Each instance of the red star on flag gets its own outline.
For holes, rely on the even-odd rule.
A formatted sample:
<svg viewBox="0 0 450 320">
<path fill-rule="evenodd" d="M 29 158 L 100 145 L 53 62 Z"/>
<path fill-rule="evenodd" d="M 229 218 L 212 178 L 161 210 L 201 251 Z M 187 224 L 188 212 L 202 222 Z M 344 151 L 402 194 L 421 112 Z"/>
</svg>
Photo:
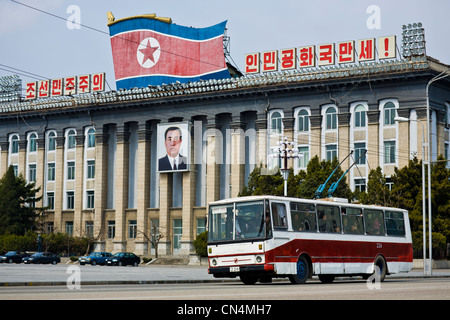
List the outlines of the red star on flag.
<svg viewBox="0 0 450 320">
<path fill-rule="evenodd" d="M 155 63 L 154 54 L 155 51 L 159 49 L 159 47 L 151 47 L 150 39 L 148 39 L 148 44 L 145 46 L 146 47 L 138 50 L 144 55 L 142 62 L 143 65 L 149 58 L 153 63 Z"/>
</svg>

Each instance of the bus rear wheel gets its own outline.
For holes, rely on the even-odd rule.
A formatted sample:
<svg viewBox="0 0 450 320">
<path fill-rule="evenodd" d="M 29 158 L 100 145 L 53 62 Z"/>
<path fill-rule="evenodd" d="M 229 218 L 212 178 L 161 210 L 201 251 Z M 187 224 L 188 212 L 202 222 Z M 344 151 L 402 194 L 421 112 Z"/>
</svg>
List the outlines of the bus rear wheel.
<svg viewBox="0 0 450 320">
<path fill-rule="evenodd" d="M 291 275 L 289 276 L 289 280 L 294 284 L 305 284 L 308 279 L 310 275 L 310 265 L 308 261 L 305 256 L 300 256 L 297 262 L 296 267 L 296 273 L 295 275 Z"/>
<path fill-rule="evenodd" d="M 380 255 L 375 259 L 374 266 L 375 272 L 379 278 L 379 281 L 382 282 L 384 281 L 387 273 L 387 267 L 385 259 L 381 256 Z"/>
</svg>

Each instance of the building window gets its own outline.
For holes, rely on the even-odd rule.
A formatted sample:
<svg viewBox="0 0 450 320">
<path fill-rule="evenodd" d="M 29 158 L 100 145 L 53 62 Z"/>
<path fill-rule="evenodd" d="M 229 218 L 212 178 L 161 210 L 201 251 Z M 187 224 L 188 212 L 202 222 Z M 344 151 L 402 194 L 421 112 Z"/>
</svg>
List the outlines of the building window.
<svg viewBox="0 0 450 320">
<path fill-rule="evenodd" d="M 18 165 L 11 165 L 13 166 L 14 176 L 17 177 L 18 177 L 19 173 L 18 169 Z"/>
<path fill-rule="evenodd" d="M 19 151 L 19 137 L 17 135 L 13 135 L 11 138 L 11 148 L 10 150 L 11 154 L 17 154 Z"/>
<path fill-rule="evenodd" d="M 37 150 L 37 135 L 34 133 L 32 133 L 29 137 L 29 152 L 36 152 Z"/>
<path fill-rule="evenodd" d="M 87 163 L 87 179 L 91 179 L 95 178 L 95 160 L 88 160 Z"/>
<path fill-rule="evenodd" d="M 35 182 L 36 180 L 36 164 L 31 164 L 29 165 L 28 176 L 28 181 L 31 182 Z"/>
<path fill-rule="evenodd" d="M 181 247 L 182 226 L 182 219 L 173 219 L 173 248 L 176 249 L 180 249 Z"/>
<path fill-rule="evenodd" d="M 48 135 L 48 151 L 54 151 L 56 148 L 56 134 L 54 132 L 50 132 Z"/>
<path fill-rule="evenodd" d="M 76 144 L 75 134 L 76 134 L 74 130 L 70 130 L 67 135 L 67 147 L 68 149 L 72 149 L 75 148 Z"/>
<path fill-rule="evenodd" d="M 114 239 L 115 237 L 115 221 L 108 221 L 107 224 L 107 238 L 110 239 Z"/>
<path fill-rule="evenodd" d="M 387 164 L 393 164 L 396 162 L 395 155 L 395 151 L 396 145 L 395 141 L 385 141 L 384 144 L 384 163 Z"/>
<path fill-rule="evenodd" d="M 87 203 L 86 208 L 89 209 L 93 209 L 94 207 L 94 192 L 93 190 L 89 190 L 86 192 L 87 198 Z"/>
<path fill-rule="evenodd" d="M 54 192 L 47 192 L 47 205 L 50 210 L 54 210 Z"/>
<path fill-rule="evenodd" d="M 205 231 L 206 231 L 206 219 L 204 218 L 197 218 L 196 220 L 197 224 L 197 228 L 196 233 L 197 235 Z"/>
<path fill-rule="evenodd" d="M 131 239 L 135 239 L 137 235 L 137 220 L 129 220 L 128 235 L 129 238 Z"/>
<path fill-rule="evenodd" d="M 327 145 L 326 148 L 326 160 L 329 161 L 333 161 L 335 157 L 336 159 L 337 157 L 337 145 Z"/>
<path fill-rule="evenodd" d="M 273 112 L 271 116 L 271 133 L 280 134 L 282 133 L 282 117 L 280 113 L 281 112 Z"/>
<path fill-rule="evenodd" d="M 395 124 L 395 120 L 394 120 L 396 113 L 395 107 L 394 103 L 390 102 L 389 102 L 384 105 L 384 125 L 393 125 Z"/>
<path fill-rule="evenodd" d="M 75 178 L 75 163 L 74 161 L 70 161 L 68 162 L 67 163 L 67 180 L 74 180 Z"/>
<path fill-rule="evenodd" d="M 73 234 L 73 221 L 66 221 L 65 225 L 66 233 L 67 235 L 72 236 Z"/>
<path fill-rule="evenodd" d="M 86 236 L 92 238 L 94 235 L 94 225 L 93 221 L 86 221 L 85 224 L 85 230 Z"/>
<path fill-rule="evenodd" d="M 67 194 L 66 198 L 67 202 L 66 206 L 68 210 L 73 210 L 74 208 L 74 191 L 68 191 Z"/>
<path fill-rule="evenodd" d="M 55 181 L 55 163 L 48 163 L 47 166 L 47 180 L 50 181 Z"/>
<path fill-rule="evenodd" d="M 357 190 L 361 192 L 365 192 L 366 188 L 366 186 L 365 179 L 361 178 L 363 179 L 359 178 L 361 179 L 356 179 L 354 180 L 355 184 L 355 191 Z"/>
<path fill-rule="evenodd" d="M 367 126 L 366 125 L 366 113 L 365 109 L 363 105 L 358 105 L 355 109 L 355 127 L 359 127 L 358 128 Z"/>
<path fill-rule="evenodd" d="M 95 147 L 95 130 L 92 128 L 88 130 L 87 137 L 87 146 L 88 148 L 92 148 Z"/>
<path fill-rule="evenodd" d="M 303 109 L 304 110 L 300 110 L 298 114 L 298 131 L 301 132 L 308 132 L 309 130 L 309 115 L 307 111 Z"/>
<path fill-rule="evenodd" d="M 354 146 L 355 158 L 356 164 L 362 165 L 366 164 L 366 157 L 367 156 L 363 155 L 366 149 L 366 144 L 364 143 L 355 143 Z"/>
<path fill-rule="evenodd" d="M 301 146 L 303 147 L 298 147 L 298 167 L 301 168 L 306 168 L 309 161 L 309 147 L 307 146 Z"/>
<path fill-rule="evenodd" d="M 329 130 L 337 129 L 337 116 L 336 109 L 333 107 L 329 107 L 326 111 L 326 129 Z"/>
</svg>

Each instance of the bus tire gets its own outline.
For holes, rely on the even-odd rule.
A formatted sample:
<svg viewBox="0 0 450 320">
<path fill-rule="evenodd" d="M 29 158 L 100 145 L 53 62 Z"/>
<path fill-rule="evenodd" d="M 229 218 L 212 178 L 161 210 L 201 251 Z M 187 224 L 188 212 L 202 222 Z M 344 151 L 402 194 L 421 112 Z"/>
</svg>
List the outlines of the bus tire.
<svg viewBox="0 0 450 320">
<path fill-rule="evenodd" d="M 244 284 L 249 285 L 254 285 L 258 280 L 258 276 L 257 276 L 250 274 L 249 274 L 244 273 L 240 274 L 240 279 Z"/>
<path fill-rule="evenodd" d="M 377 256 L 374 262 L 374 273 L 378 273 L 380 283 L 381 281 L 382 283 L 385 279 L 387 272 L 387 265 L 385 260 L 383 256 L 379 255 L 380 256 Z"/>
<path fill-rule="evenodd" d="M 310 276 L 310 270 L 311 268 L 308 260 L 305 256 L 301 255 L 298 259 L 296 266 L 296 274 L 294 275 L 290 275 L 289 278 L 292 284 L 302 284 L 306 283 L 306 282 Z"/>
<path fill-rule="evenodd" d="M 318 276 L 320 281 L 323 283 L 332 283 L 334 281 L 335 277 L 335 275 L 331 274 L 321 274 Z"/>
</svg>

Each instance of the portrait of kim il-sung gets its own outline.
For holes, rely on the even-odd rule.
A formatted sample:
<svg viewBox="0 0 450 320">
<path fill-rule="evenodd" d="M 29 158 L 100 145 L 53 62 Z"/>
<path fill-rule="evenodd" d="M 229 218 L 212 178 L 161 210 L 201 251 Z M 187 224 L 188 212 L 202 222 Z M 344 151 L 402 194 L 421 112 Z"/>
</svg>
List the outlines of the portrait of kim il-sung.
<svg viewBox="0 0 450 320">
<path fill-rule="evenodd" d="M 189 151 L 190 139 L 187 122 L 177 123 L 158 124 L 158 172 L 168 172 L 187 171 L 189 168 Z"/>
</svg>

